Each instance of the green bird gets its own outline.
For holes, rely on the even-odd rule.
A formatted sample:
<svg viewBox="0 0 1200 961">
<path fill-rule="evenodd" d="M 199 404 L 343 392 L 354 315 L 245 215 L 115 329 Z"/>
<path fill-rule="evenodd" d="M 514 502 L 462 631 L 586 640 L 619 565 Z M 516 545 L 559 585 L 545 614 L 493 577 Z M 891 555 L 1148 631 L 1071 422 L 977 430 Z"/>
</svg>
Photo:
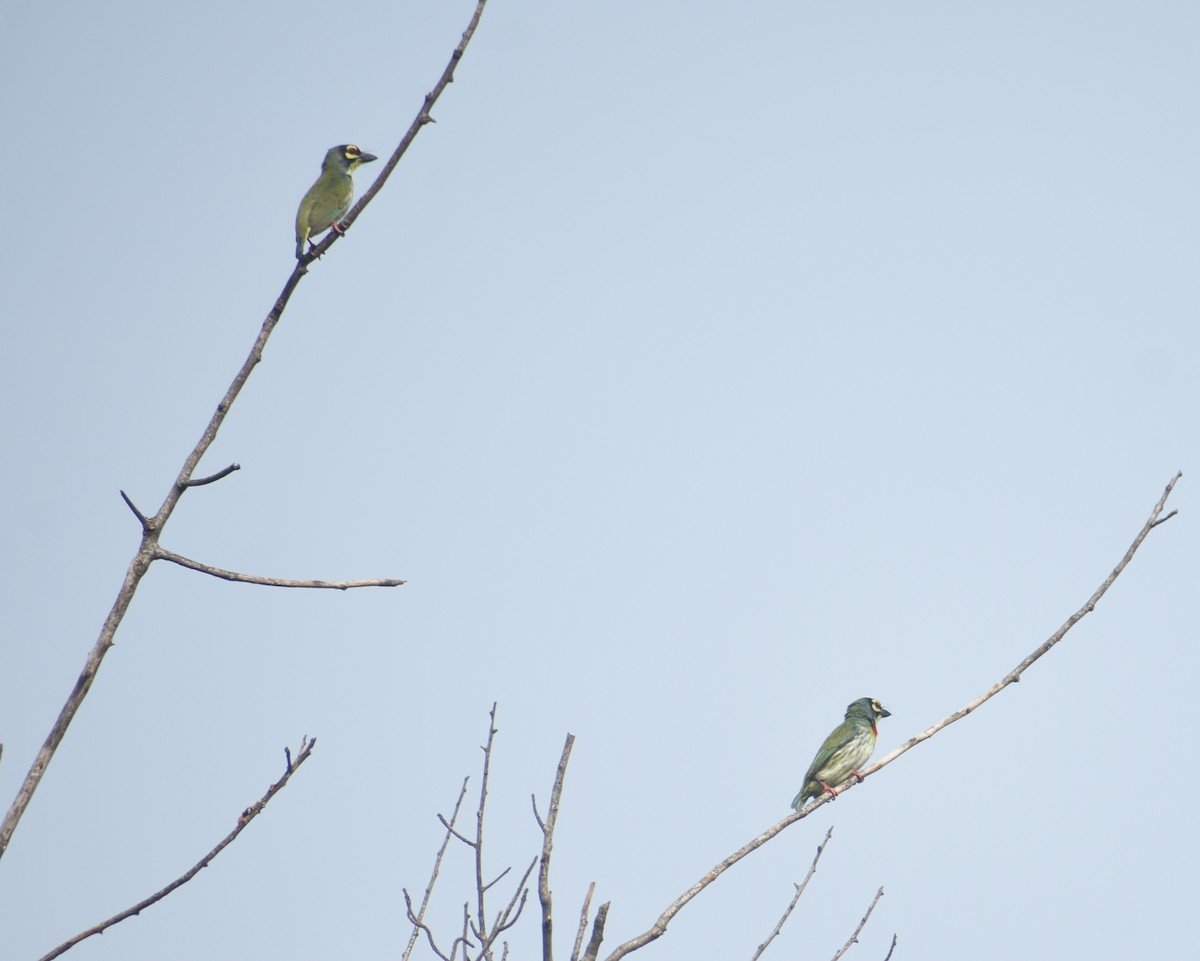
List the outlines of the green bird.
<svg viewBox="0 0 1200 961">
<path fill-rule="evenodd" d="M 876 721 L 891 714 L 876 698 L 861 698 L 848 705 L 844 721 L 835 728 L 824 741 L 805 774 L 803 787 L 792 803 L 792 808 L 798 811 L 807 799 L 819 797 L 823 792 L 831 792 L 852 776 L 861 777 L 858 770 L 870 757 L 874 750 L 877 738 Z"/>
<path fill-rule="evenodd" d="M 352 143 L 329 148 L 324 158 L 320 175 L 304 196 L 298 208 L 295 227 L 296 239 L 296 257 L 299 261 L 304 255 L 306 242 L 313 244 L 312 238 L 331 228 L 336 232 L 342 232 L 338 225 L 351 206 L 354 190 L 352 174 L 359 166 L 377 160 L 376 156 L 362 151 Z"/>
</svg>

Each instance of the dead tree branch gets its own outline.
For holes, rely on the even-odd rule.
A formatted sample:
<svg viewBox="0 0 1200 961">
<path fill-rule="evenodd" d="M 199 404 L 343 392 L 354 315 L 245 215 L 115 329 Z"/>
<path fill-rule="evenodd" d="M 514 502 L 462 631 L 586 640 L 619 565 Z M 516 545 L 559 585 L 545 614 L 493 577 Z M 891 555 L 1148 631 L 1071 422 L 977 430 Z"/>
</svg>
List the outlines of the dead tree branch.
<svg viewBox="0 0 1200 961">
<path fill-rule="evenodd" d="M 538 814 L 536 798 L 531 798 L 535 817 L 543 834 L 543 846 L 539 871 L 538 890 L 542 913 L 542 931 L 543 961 L 553 961 L 552 918 L 552 894 L 549 884 L 549 868 L 553 845 L 553 834 L 557 819 L 565 774 L 575 735 L 568 734 L 562 751 L 553 786 L 547 818 L 544 822 Z"/>
<path fill-rule="evenodd" d="M 451 817 L 448 823 L 440 813 L 439 818 L 448 829 L 437 852 L 428 883 L 424 893 L 420 907 L 414 915 L 411 900 L 406 889 L 402 889 L 408 909 L 409 917 L 414 927 L 403 955 L 401 961 L 409 961 L 416 942 L 422 930 L 428 931 L 423 922 L 432 894 L 433 889 L 438 878 L 443 858 L 451 837 L 454 833 L 453 825 L 456 823 L 467 789 L 469 778 L 464 778 L 462 786 Z"/>
<path fill-rule="evenodd" d="M 449 84 L 453 82 L 455 70 L 480 21 L 487 0 L 477 0 L 476 8 L 472 17 L 441 76 L 431 91 L 426 94 L 422 107 L 375 180 L 340 223 L 342 233 L 349 227 L 382 188 L 419 132 L 426 124 L 436 122 L 429 112 Z M 339 231 L 332 230 L 297 263 L 296 275 L 304 274 L 308 264 L 323 255 L 340 237 Z"/>
<path fill-rule="evenodd" d="M 579 961 L 580 953 L 586 929 L 590 905 L 595 889 L 595 881 L 590 883 L 582 905 L 576 937 L 570 957 L 570 961 Z"/>
<path fill-rule="evenodd" d="M 858 782 L 853 780 L 838 788 L 836 795 L 852 789 L 857 783 L 891 763 L 908 750 L 928 739 L 953 722 L 966 716 L 1007 686 L 1018 681 L 1022 673 L 1052 648 L 1084 616 L 1091 611 L 1126 567 L 1148 534 L 1167 518 L 1159 519 L 1168 498 L 1182 474 L 1178 472 L 1168 483 L 1145 523 L 1118 564 L 1086 602 L 1048 639 L 1000 681 L 982 695 L 891 752 L 878 762 L 866 768 Z M 619 945 L 604 961 L 615 961 L 661 937 L 665 932 L 669 923 L 683 907 L 733 865 L 767 842 L 785 828 L 808 816 L 821 805 L 833 799 L 827 793 L 775 824 L 721 861 L 669 905 L 649 929 Z"/>
<path fill-rule="evenodd" d="M 485 896 L 488 887 L 484 880 L 483 849 L 484 819 L 492 749 L 496 732 L 495 723 L 497 705 L 495 701 L 489 713 L 489 729 L 486 745 L 482 747 L 484 758 L 479 799 L 476 815 L 476 834 L 472 846 L 474 853 L 477 903 L 476 908 L 476 932 L 482 941 L 486 936 L 487 929 Z M 481 957 L 490 959 L 490 952 L 485 944 Z"/>
<path fill-rule="evenodd" d="M 815 873 L 819 861 L 831 838 L 833 826 L 830 826 L 822 842 L 817 848 L 815 856 L 803 881 L 795 885 L 795 894 L 779 921 L 767 938 L 760 944 L 750 961 L 758 961 L 771 942 L 777 936 L 795 908 L 807 885 Z"/>
<path fill-rule="evenodd" d="M 593 923 L 592 933 L 582 961 L 596 961 L 603 938 L 607 916 L 611 902 L 606 902 L 599 907 Z"/>
<path fill-rule="evenodd" d="M 295 580 L 247 574 L 225 570 L 193 560 L 156 545 L 154 552 L 154 559 L 167 561 L 182 567 L 228 581 L 267 586 L 290 588 L 346 590 L 367 587 L 393 587 L 405 584 L 406 580 L 377 578 L 347 581 Z"/>
<path fill-rule="evenodd" d="M 201 870 L 209 865 L 262 811 L 272 798 L 286 786 L 292 775 L 309 757 L 317 740 L 304 737 L 301 743 L 298 756 L 292 761 L 288 750 L 289 761 L 283 776 L 268 788 L 263 797 L 242 812 L 234 829 L 185 873 L 158 891 L 129 908 L 96 925 L 81 932 L 43 956 L 39 961 L 52 961 L 80 942 L 104 931 L 127 918 L 137 915 L 195 877 Z"/>
<path fill-rule="evenodd" d="M 499 912 L 490 928 L 487 922 L 486 897 L 487 891 L 506 875 L 511 868 L 507 868 L 491 882 L 485 882 L 483 857 L 484 845 L 484 822 L 491 761 L 495 735 L 499 732 L 495 725 L 497 704 L 493 703 L 489 716 L 489 731 L 486 744 L 482 748 L 484 756 L 479 802 L 476 815 L 476 834 L 473 840 L 461 839 L 473 849 L 475 865 L 477 916 L 471 927 L 479 942 L 478 961 L 493 961 L 492 948 L 500 934 L 512 927 L 518 920 L 524 908 L 528 893 L 527 883 L 538 858 L 531 860 L 507 905 Z"/>
<path fill-rule="evenodd" d="M 884 892 L 882 885 L 876 893 L 866 912 L 860 921 L 858 925 L 846 943 L 836 952 L 831 961 L 838 961 L 849 949 L 853 944 L 857 943 L 859 935 L 865 926 L 868 920 Z"/>
<path fill-rule="evenodd" d="M 1075 612 L 1044 642 L 1024 659 L 1011 671 L 990 688 L 964 706 L 904 743 L 861 772 L 861 777 L 850 781 L 836 790 L 836 794 L 842 794 L 892 762 L 912 748 L 924 742 L 944 728 L 968 715 L 1010 685 L 1019 682 L 1022 674 L 1052 648 L 1086 615 L 1094 610 L 1096 605 L 1124 570 L 1149 533 L 1178 512 L 1173 511 L 1165 517 L 1159 517 L 1176 483 L 1182 476 L 1180 471 L 1169 481 L 1147 520 L 1121 559 L 1108 576 L 1081 607 Z M 797 820 L 832 798 L 824 794 L 822 799 L 812 802 L 790 817 Z"/>
<path fill-rule="evenodd" d="M 190 487 L 196 487 L 208 485 L 222 479 L 232 473 L 241 469 L 240 464 L 234 463 L 213 474 L 203 478 L 195 479 L 191 479 L 186 482 L 185 486 Z"/>
<path fill-rule="evenodd" d="M 307 273 L 306 263 L 326 250 L 341 234 L 332 230 L 307 260 L 297 262 L 261 327 L 250 352 L 230 384 L 199 439 L 187 457 L 155 516 L 147 518 L 123 492 L 122 496 L 142 525 L 142 540 L 129 565 L 116 598 L 74 686 L 34 760 L 0 826 L 0 853 L 1 857 L 91 685 L 142 580 L 154 559 L 168 559 L 158 553 L 158 538 L 185 491 L 223 476 L 224 471 L 196 481 L 192 479 L 199 462 L 211 447 L 232 406 L 263 356 L 265 346 L 301 280 Z M 487 0 L 477 0 L 475 11 L 439 80 L 426 96 L 413 122 L 374 183 L 349 212 L 344 224 L 351 224 L 379 191 L 421 128 L 432 120 L 430 110 L 450 82 L 481 17 Z M 392 581 L 386 586 L 398 586 L 403 581 Z"/>
</svg>

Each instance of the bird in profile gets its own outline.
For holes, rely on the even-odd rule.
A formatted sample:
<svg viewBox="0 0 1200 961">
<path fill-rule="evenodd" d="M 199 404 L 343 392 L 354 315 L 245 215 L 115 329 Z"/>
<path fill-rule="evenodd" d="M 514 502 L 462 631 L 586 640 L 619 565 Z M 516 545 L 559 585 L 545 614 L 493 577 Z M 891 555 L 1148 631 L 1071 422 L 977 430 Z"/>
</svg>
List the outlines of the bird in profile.
<svg viewBox="0 0 1200 961">
<path fill-rule="evenodd" d="M 320 175 L 304 196 L 298 208 L 295 227 L 297 260 L 301 260 L 305 252 L 305 244 L 313 245 L 312 238 L 329 229 L 342 233 L 338 223 L 351 207 L 354 191 L 352 174 L 360 165 L 377 160 L 377 156 L 361 151 L 357 145 L 345 144 L 330 148 L 324 158 Z"/>
<path fill-rule="evenodd" d="M 859 769 L 871 757 L 877 741 L 877 720 L 891 715 L 876 698 L 861 698 L 848 705 L 843 722 L 836 727 L 824 741 L 806 772 L 802 789 L 792 802 L 792 808 L 798 811 L 807 799 L 818 798 L 823 792 L 837 793 L 833 790 L 852 776 L 860 778 Z"/>
</svg>

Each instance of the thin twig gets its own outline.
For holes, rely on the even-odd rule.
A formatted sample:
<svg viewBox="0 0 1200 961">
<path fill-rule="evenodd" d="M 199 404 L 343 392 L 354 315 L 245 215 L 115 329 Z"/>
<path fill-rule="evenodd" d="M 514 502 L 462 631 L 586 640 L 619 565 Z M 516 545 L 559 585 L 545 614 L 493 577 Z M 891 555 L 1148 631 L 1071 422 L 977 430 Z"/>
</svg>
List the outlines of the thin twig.
<svg viewBox="0 0 1200 961">
<path fill-rule="evenodd" d="M 154 552 L 154 559 L 161 559 L 191 570 L 229 581 L 267 586 L 289 588 L 346 590 L 367 587 L 393 587 L 403 585 L 407 581 L 400 579 L 366 579 L 347 581 L 300 580 L 277 578 L 247 574 L 225 570 L 193 560 L 156 545 Z"/>
<path fill-rule="evenodd" d="M 232 473 L 241 469 L 240 464 L 233 463 L 217 472 L 204 478 L 196 479 L 190 479 L 185 482 L 184 487 L 197 487 L 210 484 L 222 479 Z"/>
<path fill-rule="evenodd" d="M 518 884 L 510 901 L 497 917 L 493 930 L 487 940 L 489 947 L 502 932 L 512 927 L 518 920 L 526 903 L 528 892 L 527 882 L 537 862 L 536 856 L 531 861 Z"/>
<path fill-rule="evenodd" d="M 883 961 L 890 961 L 891 958 L 898 941 L 898 936 L 894 933 L 888 952 Z"/>
<path fill-rule="evenodd" d="M 432 930 L 424 922 L 423 918 L 424 904 L 421 909 L 422 915 L 414 912 L 410 895 L 405 888 L 401 890 L 405 900 L 407 916 L 414 929 L 405 957 L 411 949 L 418 933 L 423 932 L 426 936 L 429 946 L 442 961 L 452 961 L 457 949 L 459 939 L 456 938 L 452 945 L 451 953 L 448 957 L 436 943 Z"/>
<path fill-rule="evenodd" d="M 489 890 L 493 887 L 511 871 L 511 865 L 505 868 L 496 878 L 484 886 L 485 891 Z"/>
<path fill-rule="evenodd" d="M 294 762 L 278 781 L 271 785 L 261 799 L 245 809 L 239 817 L 234 829 L 185 873 L 163 888 L 129 908 L 71 938 L 43 956 L 39 961 L 52 961 L 86 938 L 99 934 L 116 924 L 143 911 L 189 881 L 219 855 L 262 811 L 270 800 L 285 787 L 295 770 L 306 761 L 315 746 L 316 740 L 305 737 L 301 743 L 298 755 Z"/>
<path fill-rule="evenodd" d="M 448 831 L 451 835 L 470 847 L 475 847 L 475 842 L 467 838 L 455 829 L 451 823 L 447 821 L 443 816 L 439 814 L 438 819 Z"/>
<path fill-rule="evenodd" d="M 473 946 L 469 939 L 470 930 L 469 913 L 469 904 L 464 901 L 463 910 L 463 928 L 462 935 L 456 941 L 456 945 L 452 947 L 451 957 L 453 958 L 454 949 L 461 942 L 464 961 L 466 961 L 468 947 Z"/>
<path fill-rule="evenodd" d="M 538 816 L 536 798 L 532 798 L 534 815 L 543 833 L 543 846 L 539 871 L 538 890 L 542 916 L 542 929 L 543 961 L 553 961 L 552 918 L 552 894 L 549 884 L 549 870 L 553 844 L 553 834 L 557 819 L 566 770 L 574 740 L 574 734 L 568 734 L 560 757 L 552 790 L 548 815 L 545 822 Z"/>
<path fill-rule="evenodd" d="M 999 682 L 978 698 L 896 749 L 875 764 L 862 771 L 862 779 L 878 771 L 918 744 L 926 740 L 948 725 L 970 713 L 1009 684 L 1019 681 L 1021 674 L 1056 644 L 1084 615 L 1092 610 L 1130 561 L 1150 531 L 1156 527 L 1167 499 L 1182 474 L 1178 472 L 1169 482 L 1145 523 L 1116 567 L 1082 607 L 1072 615 L 1053 635 Z M 619 945 L 604 961 L 615 961 L 655 940 L 664 934 L 669 923 L 682 908 L 730 867 L 767 842 L 785 828 L 808 816 L 819 806 L 830 801 L 832 797 L 827 793 L 780 821 L 722 860 L 668 906 L 649 929 Z M 853 788 L 857 782 L 853 780 L 837 789 L 837 795 Z"/>
<path fill-rule="evenodd" d="M 147 518 L 133 502 L 131 498 L 124 491 L 120 489 L 119 493 L 127 506 L 138 520 L 145 535 L 152 530 L 152 524 L 149 518 Z"/>
<path fill-rule="evenodd" d="M 876 893 L 867 910 L 854 931 L 843 947 L 836 952 L 831 961 L 838 961 L 849 949 L 854 944 L 858 942 L 858 936 L 865 926 L 868 920 L 884 892 L 882 885 Z"/>
<path fill-rule="evenodd" d="M 816 870 L 818 862 L 831 838 L 833 826 L 830 826 L 822 842 L 817 848 L 815 856 L 803 881 L 795 886 L 796 890 L 793 898 L 777 924 L 765 941 L 760 944 L 752 957 L 751 961 L 758 961 L 771 942 L 778 935 L 794 909 Z"/>
<path fill-rule="evenodd" d="M 126 496 L 125 501 L 144 526 L 142 541 L 128 566 L 122 585 L 74 686 L 29 769 L 0 826 L 0 859 L 53 757 L 90 688 L 141 581 L 154 558 L 158 535 L 191 483 L 194 470 L 210 448 L 232 406 L 262 357 L 264 348 L 301 280 L 307 272 L 306 263 L 326 250 L 341 234 L 332 230 L 312 255 L 296 264 L 265 320 L 247 357 L 224 394 L 197 443 L 190 452 L 154 518 L 146 518 Z M 487 0 L 477 0 L 476 10 L 433 90 L 426 95 L 418 114 L 374 183 L 354 206 L 343 222 L 348 227 L 379 191 L 421 128 L 433 119 L 428 113 L 450 81 L 479 22 Z"/>
<path fill-rule="evenodd" d="M 447 832 L 438 850 L 426 889 L 419 909 L 415 915 L 414 927 L 402 957 L 401 961 L 409 961 L 416 942 L 420 934 L 425 914 L 429 904 L 434 886 L 438 878 L 443 858 L 454 830 L 453 826 L 456 821 L 467 790 L 469 776 L 464 780 L 449 823 L 439 813 L 439 818 L 447 828 Z M 411 902 L 406 889 L 402 890 L 411 914 Z"/>
<path fill-rule="evenodd" d="M 477 934 L 483 943 L 480 957 L 490 958 L 490 943 L 486 942 L 487 932 L 485 896 L 487 888 L 484 879 L 483 852 L 483 841 L 484 819 L 492 749 L 497 731 L 495 724 L 497 704 L 495 701 L 489 713 L 489 730 L 486 745 L 482 747 L 484 758 L 479 799 L 476 815 L 476 833 L 473 845 L 476 875 L 477 899 Z"/>
<path fill-rule="evenodd" d="M 595 883 L 593 880 L 589 885 L 581 910 L 579 923 L 573 948 L 570 957 L 570 961 L 579 961 L 584 936 L 586 929 L 590 905 L 595 890 Z"/>
</svg>

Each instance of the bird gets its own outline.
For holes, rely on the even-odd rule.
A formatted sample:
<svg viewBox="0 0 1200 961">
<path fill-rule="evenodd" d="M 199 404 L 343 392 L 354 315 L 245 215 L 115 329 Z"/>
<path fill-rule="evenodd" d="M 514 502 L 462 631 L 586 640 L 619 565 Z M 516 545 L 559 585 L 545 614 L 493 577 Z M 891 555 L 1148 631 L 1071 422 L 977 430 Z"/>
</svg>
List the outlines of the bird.
<svg viewBox="0 0 1200 961">
<path fill-rule="evenodd" d="M 805 774 L 802 788 L 793 801 L 791 807 L 798 811 L 807 799 L 818 797 L 825 792 L 837 793 L 833 790 L 852 776 L 862 779 L 858 770 L 870 757 L 874 750 L 878 734 L 876 726 L 878 719 L 892 715 L 877 699 L 864 697 L 854 701 L 846 709 L 844 721 L 837 726 L 824 741 Z"/>
<path fill-rule="evenodd" d="M 343 144 L 329 149 L 324 158 L 320 175 L 304 196 L 297 211 L 295 228 L 296 238 L 296 258 L 300 261 L 304 257 L 306 243 L 313 244 L 311 238 L 331 228 L 336 232 L 341 232 L 338 223 L 350 208 L 354 191 L 352 174 L 359 166 L 377 160 L 376 156 L 362 151 L 357 145 Z"/>
</svg>

